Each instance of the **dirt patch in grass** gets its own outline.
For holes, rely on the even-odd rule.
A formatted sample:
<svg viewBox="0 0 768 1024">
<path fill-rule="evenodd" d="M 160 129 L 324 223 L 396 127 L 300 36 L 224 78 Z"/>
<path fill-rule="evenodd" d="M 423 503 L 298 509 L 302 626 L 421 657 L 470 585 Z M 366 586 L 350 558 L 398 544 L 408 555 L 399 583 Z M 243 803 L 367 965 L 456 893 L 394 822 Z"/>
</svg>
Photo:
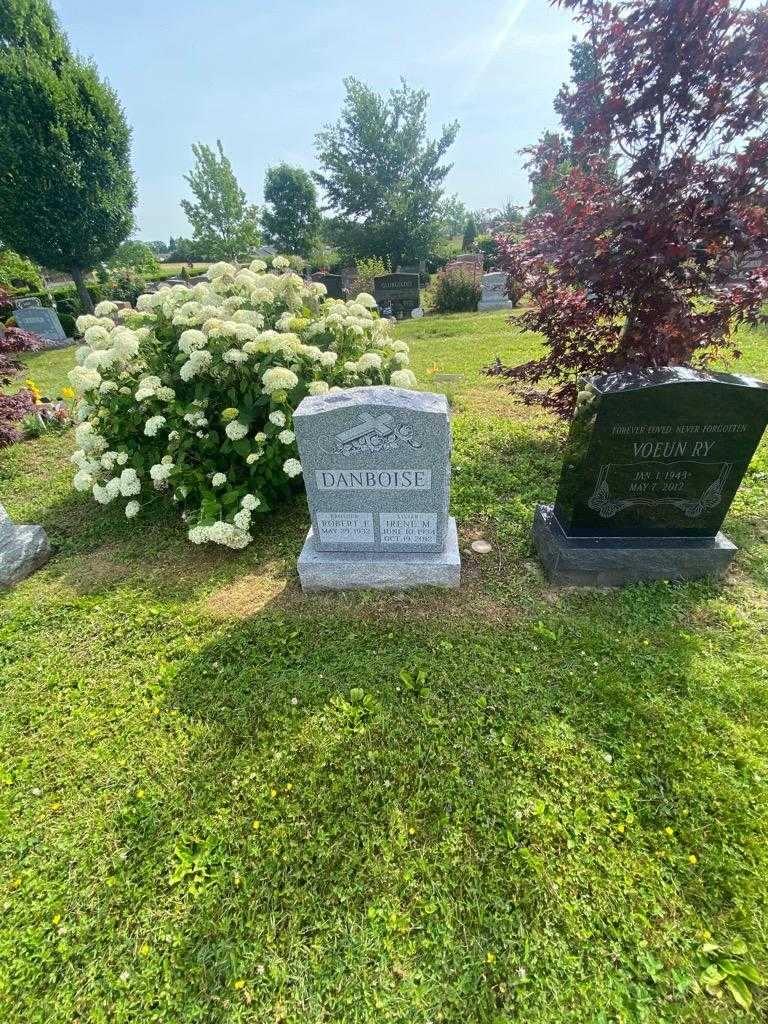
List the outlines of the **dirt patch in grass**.
<svg viewBox="0 0 768 1024">
<path fill-rule="evenodd" d="M 218 618 L 246 619 L 258 614 L 269 604 L 279 601 L 289 584 L 285 560 L 273 560 L 260 567 L 258 571 L 251 572 L 211 593 L 202 603 L 202 610 Z"/>
</svg>

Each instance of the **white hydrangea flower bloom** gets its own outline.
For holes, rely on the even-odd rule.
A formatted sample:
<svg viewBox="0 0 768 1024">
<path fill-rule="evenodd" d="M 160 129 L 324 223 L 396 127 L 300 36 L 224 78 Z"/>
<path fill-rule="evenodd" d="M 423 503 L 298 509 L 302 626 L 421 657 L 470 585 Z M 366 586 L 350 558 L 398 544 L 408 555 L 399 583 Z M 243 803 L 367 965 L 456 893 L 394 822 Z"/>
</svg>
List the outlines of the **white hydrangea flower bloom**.
<svg viewBox="0 0 768 1024">
<path fill-rule="evenodd" d="M 227 479 L 226 474 L 221 472 L 217 472 L 212 476 L 211 481 L 212 486 L 215 488 L 222 486 L 226 483 Z"/>
<path fill-rule="evenodd" d="M 95 369 L 86 369 L 85 367 L 75 366 L 68 374 L 68 380 L 70 384 L 77 393 L 81 395 L 98 388 L 102 381 L 101 374 Z"/>
<path fill-rule="evenodd" d="M 152 466 L 150 469 L 150 477 L 155 483 L 168 481 L 175 467 L 174 462 L 162 462 Z"/>
<path fill-rule="evenodd" d="M 290 260 L 283 256 L 279 255 L 273 258 L 272 263 L 272 267 L 276 270 L 280 270 L 285 269 L 290 267 Z"/>
<path fill-rule="evenodd" d="M 125 516 L 129 519 L 136 517 L 140 510 L 140 503 L 135 500 L 127 502 L 125 509 Z"/>
<path fill-rule="evenodd" d="M 249 529 L 251 522 L 251 512 L 246 509 L 241 509 L 234 517 L 234 524 L 241 530 L 246 531 Z"/>
<path fill-rule="evenodd" d="M 249 358 L 248 353 L 236 348 L 233 348 L 226 351 L 223 356 L 224 362 L 231 364 L 241 364 L 247 362 L 248 358 Z"/>
<path fill-rule="evenodd" d="M 81 469 L 75 475 L 73 479 L 73 485 L 76 490 L 82 492 L 89 491 L 93 487 L 95 482 L 93 476 L 89 473 Z"/>
<path fill-rule="evenodd" d="M 157 415 L 149 418 L 145 423 L 144 430 L 144 434 L 149 437 L 153 437 L 156 436 L 160 428 L 164 426 L 167 422 L 165 417 L 161 415 Z"/>
<path fill-rule="evenodd" d="M 109 317 L 118 311 L 118 306 L 114 302 L 105 300 L 98 303 L 95 307 L 94 312 L 96 317 Z"/>
<path fill-rule="evenodd" d="M 323 381 L 312 381 L 308 387 L 308 393 L 313 396 L 327 393 L 329 390 L 329 386 L 327 382 Z"/>
<path fill-rule="evenodd" d="M 250 465 L 254 464 L 261 456 L 262 452 L 252 452 L 247 456 L 246 461 L 247 464 Z"/>
<path fill-rule="evenodd" d="M 334 351 L 325 351 L 321 353 L 320 361 L 323 366 L 329 368 L 334 367 L 338 359 L 338 353 Z"/>
<path fill-rule="evenodd" d="M 277 391 L 287 391 L 291 390 L 298 385 L 299 381 L 298 376 L 294 372 L 283 367 L 271 367 L 264 372 L 262 379 L 262 385 L 265 393 L 271 394 Z"/>
<path fill-rule="evenodd" d="M 120 481 L 118 477 L 113 477 L 106 482 L 105 489 L 109 497 L 110 502 L 120 494 Z"/>
<path fill-rule="evenodd" d="M 207 344 L 207 338 L 203 331 L 196 329 L 187 329 L 181 333 L 178 343 L 178 348 L 183 352 L 188 354 L 197 349 L 204 349 Z"/>
<path fill-rule="evenodd" d="M 141 483 L 135 469 L 128 467 L 121 472 L 120 479 L 120 492 L 123 497 L 130 497 L 141 492 Z"/>
<path fill-rule="evenodd" d="M 225 432 L 228 438 L 232 440 L 239 440 L 247 436 L 248 431 L 248 427 L 235 419 L 228 423 L 225 428 Z"/>
<path fill-rule="evenodd" d="M 88 327 L 84 334 L 84 341 L 91 349 L 105 348 L 110 345 L 110 333 L 106 328 L 95 323 L 93 326 Z"/>
<path fill-rule="evenodd" d="M 382 368 L 382 359 L 379 354 L 370 352 L 372 353 L 365 353 L 357 360 L 357 369 L 364 371 L 371 369 L 378 370 Z"/>
<path fill-rule="evenodd" d="M 206 275 L 210 281 L 215 281 L 216 279 L 226 275 L 230 275 L 234 276 L 236 272 L 236 268 L 228 262 L 222 261 L 212 264 L 208 269 Z"/>
<path fill-rule="evenodd" d="M 252 511 L 256 509 L 261 503 L 260 499 L 254 495 L 249 493 L 244 496 L 241 500 L 241 504 L 242 508 Z"/>
<path fill-rule="evenodd" d="M 85 334 L 85 331 L 96 324 L 96 317 L 90 314 L 82 314 L 75 319 L 77 331 L 81 334 Z"/>
<path fill-rule="evenodd" d="M 269 416 L 270 422 L 279 427 L 284 427 L 286 423 L 286 418 L 284 413 L 278 410 L 274 410 Z M 267 435 L 262 435 L 265 440 Z"/>
<path fill-rule="evenodd" d="M 393 372 L 391 376 L 391 386 L 403 389 L 414 389 L 417 383 L 415 376 L 409 369 L 401 369 Z"/>
<path fill-rule="evenodd" d="M 357 304 L 368 310 L 375 308 L 378 305 L 375 299 L 370 293 L 362 292 L 356 296 L 355 301 Z"/>
<path fill-rule="evenodd" d="M 302 471 L 301 463 L 295 458 L 287 459 L 283 464 L 283 471 L 290 477 L 294 477 L 300 474 Z"/>
<path fill-rule="evenodd" d="M 278 438 L 280 442 L 286 445 L 293 443 L 295 439 L 295 435 L 293 431 L 286 429 L 278 433 Z"/>
</svg>

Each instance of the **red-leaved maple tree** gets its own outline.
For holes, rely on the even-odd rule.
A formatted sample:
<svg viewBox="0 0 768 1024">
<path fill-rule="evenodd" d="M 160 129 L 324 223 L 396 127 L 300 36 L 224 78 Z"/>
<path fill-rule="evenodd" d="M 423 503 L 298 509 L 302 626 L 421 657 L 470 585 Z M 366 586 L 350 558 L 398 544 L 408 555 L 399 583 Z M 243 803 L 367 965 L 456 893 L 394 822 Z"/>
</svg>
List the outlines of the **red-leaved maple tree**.
<svg viewBox="0 0 768 1024">
<path fill-rule="evenodd" d="M 512 368 L 498 362 L 487 371 L 525 385 L 526 395 L 566 415 L 573 409 L 580 381 L 585 375 L 671 365 L 702 365 L 716 358 L 739 355 L 732 334 L 740 324 L 757 322 L 768 291 L 768 5 L 749 9 L 734 0 L 629 0 L 601 4 L 590 0 L 555 0 L 556 5 L 574 9 L 594 50 L 594 75 L 562 89 L 556 105 L 564 122 L 580 125 L 572 147 L 579 160 L 555 186 L 556 203 L 530 220 L 522 241 L 498 237 L 502 267 L 529 290 L 533 303 L 516 324 L 545 336 L 544 357 Z M 563 153 L 552 151 L 553 172 Z M 539 167 L 547 154 L 538 152 Z"/>
</svg>

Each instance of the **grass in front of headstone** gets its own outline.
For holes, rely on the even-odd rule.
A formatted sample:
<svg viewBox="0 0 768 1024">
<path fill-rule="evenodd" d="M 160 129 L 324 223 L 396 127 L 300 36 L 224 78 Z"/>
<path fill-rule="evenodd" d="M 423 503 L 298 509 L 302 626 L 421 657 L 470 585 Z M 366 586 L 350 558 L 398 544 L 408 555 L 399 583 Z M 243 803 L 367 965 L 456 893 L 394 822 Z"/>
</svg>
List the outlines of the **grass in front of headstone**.
<svg viewBox="0 0 768 1024">
<path fill-rule="evenodd" d="M 423 319 L 399 326 L 422 384 L 450 393 L 454 411 L 453 511 L 462 526 L 462 549 L 480 534 L 493 542 L 491 555 L 464 554 L 465 586 L 456 594 L 300 596 L 294 565 L 308 525 L 301 501 L 263 525 L 246 552 L 204 551 L 189 544 L 172 509 L 134 524 L 70 490 L 72 434 L 57 434 L 3 451 L 0 498 L 17 521 L 42 522 L 60 551 L 47 567 L 0 601 L 0 885 L 2 896 L 0 1019 L 33 1024 L 109 1019 L 322 1022 L 459 1022 L 732 1021 L 736 1004 L 705 995 L 697 981 L 714 954 L 701 947 L 744 940 L 744 961 L 768 969 L 768 695 L 768 530 L 768 446 L 764 442 L 724 525 L 741 549 L 728 583 L 646 584 L 621 591 L 552 592 L 540 577 L 528 538 L 534 504 L 554 497 L 564 428 L 509 398 L 479 371 L 498 351 L 506 361 L 529 357 L 536 342 L 510 333 L 502 313 Z M 767 373 L 765 337 L 748 336 L 741 372 Z M 30 358 L 41 369 L 62 352 Z M 434 380 L 441 373 L 462 373 L 459 382 Z"/>
</svg>

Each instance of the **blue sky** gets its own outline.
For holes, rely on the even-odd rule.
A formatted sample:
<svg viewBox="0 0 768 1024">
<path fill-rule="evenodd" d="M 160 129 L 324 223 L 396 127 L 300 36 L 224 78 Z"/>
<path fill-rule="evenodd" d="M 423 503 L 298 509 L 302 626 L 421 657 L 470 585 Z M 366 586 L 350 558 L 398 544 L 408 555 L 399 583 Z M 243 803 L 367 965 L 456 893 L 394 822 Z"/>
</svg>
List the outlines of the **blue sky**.
<svg viewBox="0 0 768 1024">
<path fill-rule="evenodd" d="M 251 0 L 185 0 L 175 4 L 148 0 L 54 0 L 54 7 L 75 51 L 92 58 L 120 96 L 133 131 L 133 163 L 139 184 L 138 236 L 159 239 L 192 233 L 178 202 L 187 192 L 182 176 L 192 166 L 191 142 L 220 139 L 250 200 L 261 203 L 265 168 L 282 161 L 314 168 L 314 134 L 323 124 L 335 120 L 343 99 L 342 77 L 353 75 L 382 92 L 397 84 L 400 76 L 430 92 L 429 122 L 432 131 L 457 118 L 462 128 L 449 156 L 454 165 L 445 184 L 471 207 L 498 206 L 507 198 L 526 203 L 530 193 L 518 150 L 558 122 L 551 105 L 560 83 L 568 77 L 568 48 L 574 27 L 569 15 L 541 0 L 519 0 L 482 4 L 474 0 L 418 0 L 414 3 L 358 0 L 284 0 L 280 3 Z"/>
</svg>

